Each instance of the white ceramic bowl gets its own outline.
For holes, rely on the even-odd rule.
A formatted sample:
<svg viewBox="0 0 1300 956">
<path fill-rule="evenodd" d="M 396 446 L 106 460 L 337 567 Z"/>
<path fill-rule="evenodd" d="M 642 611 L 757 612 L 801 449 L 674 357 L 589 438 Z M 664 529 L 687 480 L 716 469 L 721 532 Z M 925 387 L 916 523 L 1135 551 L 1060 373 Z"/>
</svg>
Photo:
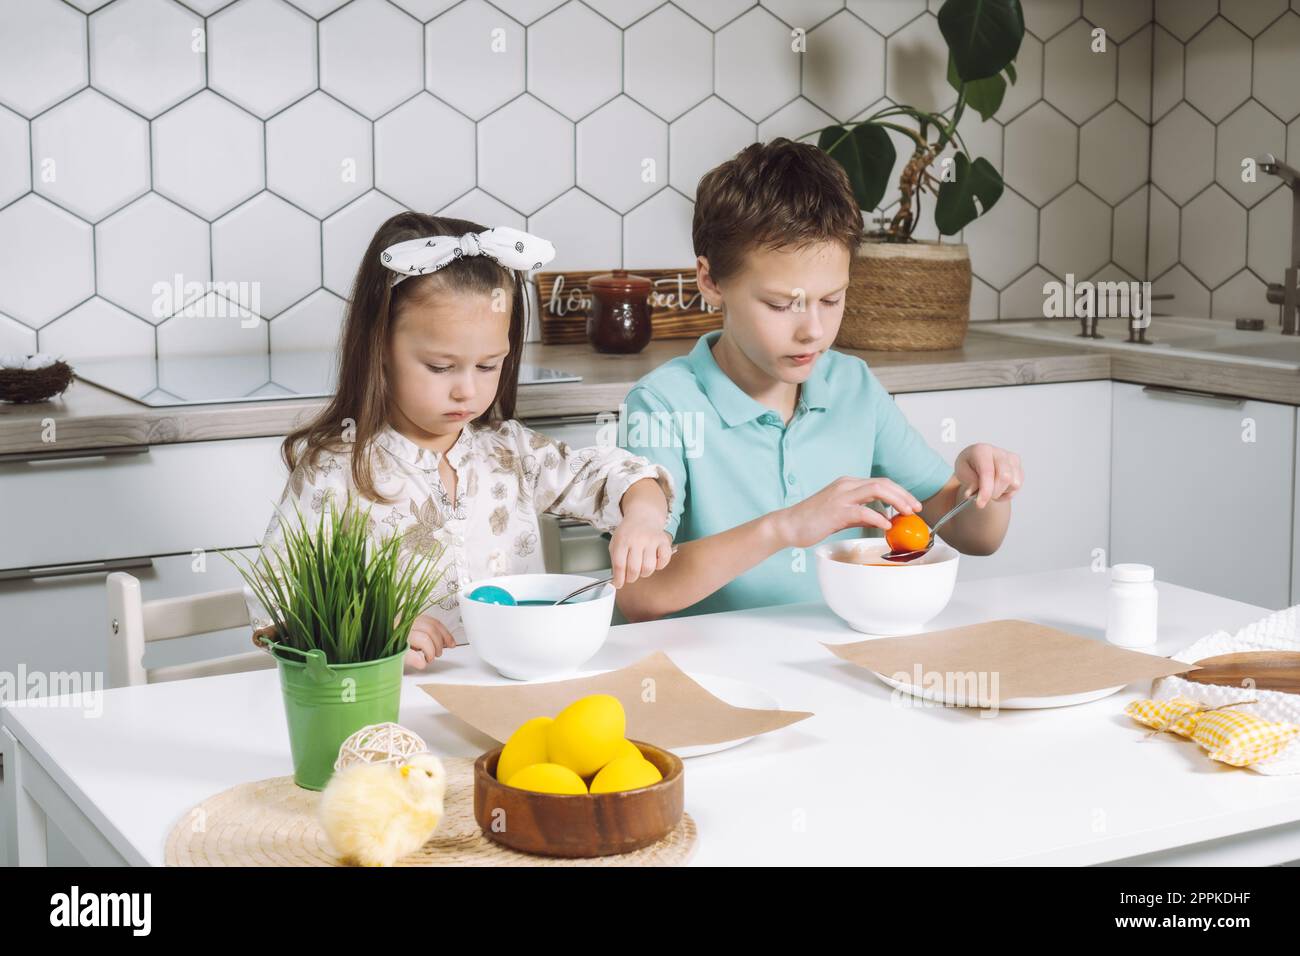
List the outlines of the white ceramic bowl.
<svg viewBox="0 0 1300 956">
<path fill-rule="evenodd" d="M 816 549 L 818 581 L 824 599 L 831 610 L 857 631 L 875 635 L 898 635 L 918 632 L 945 608 L 952 595 L 958 567 L 958 552 L 940 540 L 924 558 L 902 566 L 881 566 L 847 563 L 834 557 L 852 553 L 859 559 L 876 560 L 889 549 L 882 538 L 842 540 L 826 543 Z"/>
<path fill-rule="evenodd" d="M 493 585 L 506 589 L 518 601 L 547 599 L 553 601 L 598 578 L 572 574 L 521 574 L 487 578 L 469 583 L 462 592 L 460 607 L 467 641 L 480 657 L 503 676 L 517 680 L 531 680 L 565 674 L 574 671 L 596 654 L 606 639 L 612 620 L 616 590 L 610 585 L 576 598 L 574 602 L 555 607 L 492 605 L 468 598 L 480 586 Z"/>
</svg>

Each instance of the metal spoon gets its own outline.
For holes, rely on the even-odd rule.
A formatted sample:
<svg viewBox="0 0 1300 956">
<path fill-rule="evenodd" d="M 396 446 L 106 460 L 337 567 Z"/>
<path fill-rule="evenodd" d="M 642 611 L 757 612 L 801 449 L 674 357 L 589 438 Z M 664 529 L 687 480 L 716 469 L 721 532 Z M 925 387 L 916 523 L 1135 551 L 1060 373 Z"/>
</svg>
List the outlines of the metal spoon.
<svg viewBox="0 0 1300 956">
<path fill-rule="evenodd" d="M 907 551 L 889 551 L 882 555 L 882 559 L 899 562 L 907 562 L 912 561 L 925 555 L 933 548 L 936 538 L 935 533 L 938 528 L 976 499 L 976 495 L 972 495 L 965 498 L 937 521 L 930 529 L 930 534 L 927 544 L 923 549 Z"/>
<path fill-rule="evenodd" d="M 576 589 L 555 602 L 552 606 L 562 604 L 568 601 L 572 598 L 595 588 L 612 582 L 612 575 L 600 580 L 591 582 Z M 675 554 L 679 548 L 673 547 L 671 553 Z"/>
</svg>

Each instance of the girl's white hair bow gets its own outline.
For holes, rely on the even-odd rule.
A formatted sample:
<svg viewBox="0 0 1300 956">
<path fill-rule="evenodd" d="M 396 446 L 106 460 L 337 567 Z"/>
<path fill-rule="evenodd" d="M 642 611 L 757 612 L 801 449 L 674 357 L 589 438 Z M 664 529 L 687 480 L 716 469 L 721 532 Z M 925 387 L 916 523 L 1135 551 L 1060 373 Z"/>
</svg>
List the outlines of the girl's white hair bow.
<svg viewBox="0 0 1300 956">
<path fill-rule="evenodd" d="M 478 233 L 469 232 L 459 236 L 440 236 L 413 239 L 390 245 L 381 254 L 381 263 L 395 274 L 393 285 L 410 276 L 433 272 L 464 256 L 486 255 L 505 267 L 522 271 L 539 269 L 554 258 L 555 250 L 550 241 L 510 227 L 493 227 Z"/>
</svg>

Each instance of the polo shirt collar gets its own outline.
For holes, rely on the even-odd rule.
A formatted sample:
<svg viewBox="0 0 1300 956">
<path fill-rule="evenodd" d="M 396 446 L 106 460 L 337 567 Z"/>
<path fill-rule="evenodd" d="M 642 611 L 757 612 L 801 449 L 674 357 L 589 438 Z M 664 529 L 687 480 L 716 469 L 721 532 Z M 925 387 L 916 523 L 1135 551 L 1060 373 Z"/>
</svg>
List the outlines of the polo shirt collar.
<svg viewBox="0 0 1300 956">
<path fill-rule="evenodd" d="M 769 408 L 744 392 L 718 365 L 712 354 L 712 346 L 722 334 L 720 329 L 701 336 L 686 358 L 701 388 L 726 424 L 733 427 L 755 419 L 770 412 Z M 809 408 L 826 409 L 829 395 L 829 386 L 825 376 L 829 364 L 823 355 L 815 364 L 812 373 L 800 390 L 800 401 Z"/>
<path fill-rule="evenodd" d="M 827 355 L 823 354 L 816 361 L 809 377 L 803 384 L 800 391 L 800 398 L 808 408 L 824 410 L 828 407 L 830 395 L 830 387 L 827 376 L 830 365 L 830 361 Z"/>
</svg>

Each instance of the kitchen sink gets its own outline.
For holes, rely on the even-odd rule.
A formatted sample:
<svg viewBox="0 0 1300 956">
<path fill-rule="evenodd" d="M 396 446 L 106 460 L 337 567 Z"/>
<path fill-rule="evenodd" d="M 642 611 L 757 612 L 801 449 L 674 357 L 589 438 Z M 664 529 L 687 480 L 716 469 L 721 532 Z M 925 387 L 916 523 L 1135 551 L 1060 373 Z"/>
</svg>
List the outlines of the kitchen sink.
<svg viewBox="0 0 1300 956">
<path fill-rule="evenodd" d="M 1187 356 L 1300 371 L 1300 336 L 1283 336 L 1275 325 L 1259 331 L 1238 330 L 1231 321 L 1155 315 L 1146 331 L 1147 344 L 1129 343 L 1127 319 L 1100 319 L 1096 325 L 1103 339 L 1083 338 L 1078 335 L 1081 325 L 1079 319 L 1016 320 L 980 323 L 974 327 L 981 331 L 1018 338 L 1074 344 L 1079 346 Z"/>
</svg>

